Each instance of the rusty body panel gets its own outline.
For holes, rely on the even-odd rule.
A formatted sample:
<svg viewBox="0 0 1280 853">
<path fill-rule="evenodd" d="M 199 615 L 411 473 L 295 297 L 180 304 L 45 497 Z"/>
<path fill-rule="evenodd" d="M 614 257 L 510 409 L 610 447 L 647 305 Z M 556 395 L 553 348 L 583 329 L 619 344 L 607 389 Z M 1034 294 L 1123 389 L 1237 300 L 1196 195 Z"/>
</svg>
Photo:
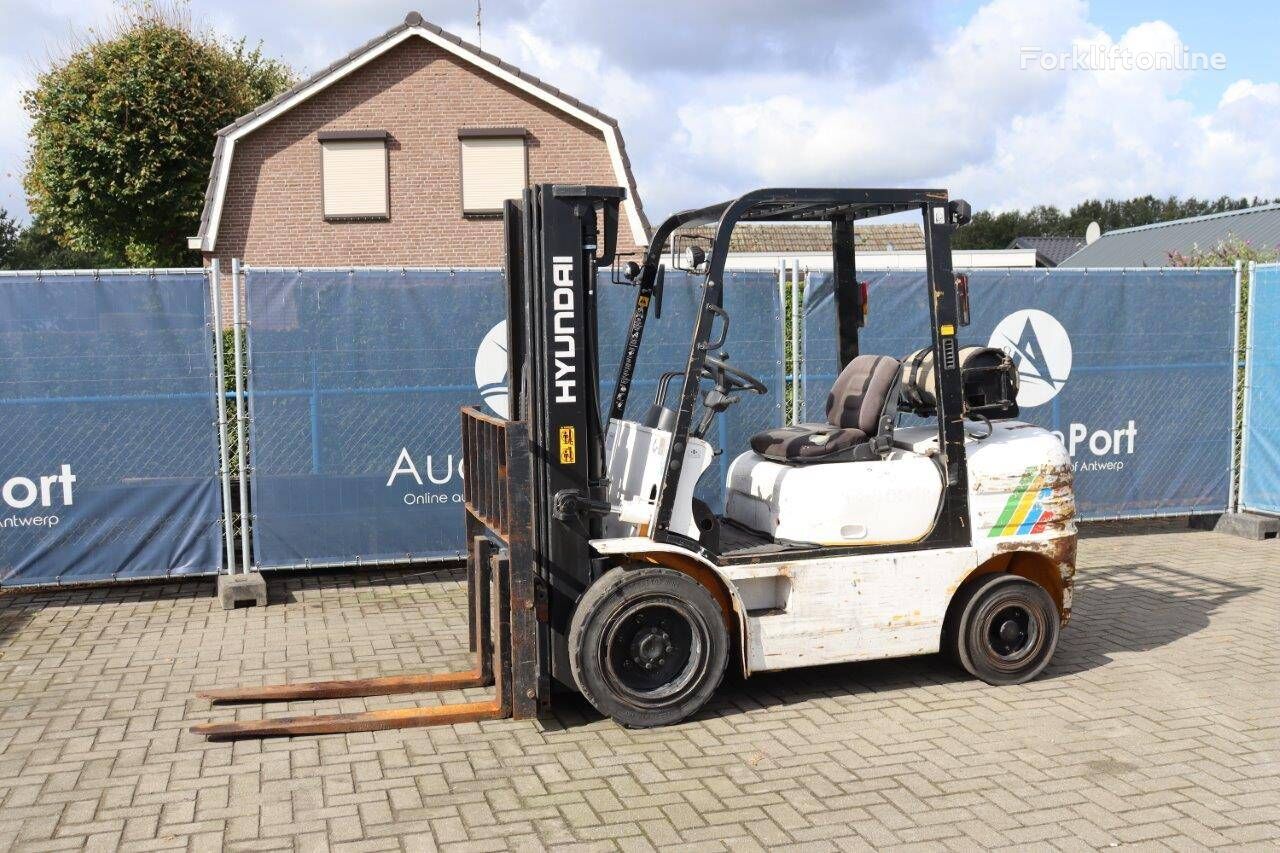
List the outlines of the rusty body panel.
<svg viewBox="0 0 1280 853">
<path fill-rule="evenodd" d="M 1076 559 L 1077 513 L 1074 495 L 1074 465 L 1059 439 L 1041 428 L 1025 423 L 1004 423 L 1000 427 L 1006 446 L 1004 454 L 984 454 L 983 449 L 972 454 L 971 481 L 973 524 L 980 563 L 964 581 L 995 572 L 1006 571 L 1023 576 L 1045 587 L 1056 600 L 1063 626 L 1071 617 Z"/>
<path fill-rule="evenodd" d="M 997 547 L 997 553 L 986 561 L 956 585 L 956 589 L 974 579 L 991 573 L 1006 572 L 1024 577 L 1039 584 L 1049 591 L 1058 606 L 1062 628 L 1070 621 L 1074 599 L 1074 583 L 1077 545 L 1075 533 L 1044 541 L 1008 543 Z"/>
<path fill-rule="evenodd" d="M 1073 486 L 1074 472 L 1072 464 L 1068 461 L 1047 463 L 1030 467 L 1038 480 L 1048 487 L 1056 490 L 1061 489 L 1070 492 Z M 1027 472 L 1026 468 L 998 474 L 988 474 L 974 479 L 970 490 L 975 494 L 1008 493 L 1015 489 Z"/>
</svg>

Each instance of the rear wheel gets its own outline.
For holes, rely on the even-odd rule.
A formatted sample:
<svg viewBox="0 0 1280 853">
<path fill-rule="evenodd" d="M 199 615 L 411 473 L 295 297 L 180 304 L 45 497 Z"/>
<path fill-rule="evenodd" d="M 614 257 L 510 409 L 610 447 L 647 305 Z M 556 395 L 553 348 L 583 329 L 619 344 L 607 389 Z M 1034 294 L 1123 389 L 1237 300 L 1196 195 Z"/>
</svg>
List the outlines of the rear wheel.
<svg viewBox="0 0 1280 853">
<path fill-rule="evenodd" d="M 991 685 L 1008 685 L 1024 683 L 1038 676 L 1047 665 L 1055 650 L 1059 634 L 1059 616 L 1053 598 L 1042 586 L 1019 576 L 996 574 L 980 578 L 961 595 L 948 621 L 947 641 L 953 658 L 972 675 Z"/>
<path fill-rule="evenodd" d="M 584 594 L 573 614 L 569 639 L 570 660 L 577 687 L 596 709 L 628 727 L 650 727 L 675 723 L 695 713 L 712 695 L 725 674 L 730 640 L 720 607 L 707 589 L 688 575 L 662 567 L 635 569 L 613 569 L 595 582 Z"/>
</svg>

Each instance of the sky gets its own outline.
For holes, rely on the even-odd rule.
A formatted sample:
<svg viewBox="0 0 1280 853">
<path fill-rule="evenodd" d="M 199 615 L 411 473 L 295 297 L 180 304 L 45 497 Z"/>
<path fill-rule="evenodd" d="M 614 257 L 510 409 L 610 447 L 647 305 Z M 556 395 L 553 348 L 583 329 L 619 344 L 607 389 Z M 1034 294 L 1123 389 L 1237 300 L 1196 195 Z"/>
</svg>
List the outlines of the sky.
<svg viewBox="0 0 1280 853">
<path fill-rule="evenodd" d="M 766 185 L 942 186 L 980 209 L 1024 208 L 1038 203 L 1068 206 L 1087 198 L 1168 195 L 1280 197 L 1280 27 L 1271 5 L 1258 2 L 1175 2 L 1151 0 L 910 0 L 892 3 L 857 0 L 644 0 L 482 0 L 482 47 L 619 119 L 650 219 Z M 307 75 L 401 21 L 415 0 L 191 0 L 192 18 L 228 40 L 244 37 Z M 29 125 L 20 93 L 87 28 L 110 26 L 117 0 L 0 0 L 0 207 L 27 219 L 21 181 Z M 425 18 L 474 43 L 476 0 L 416 0 Z"/>
</svg>

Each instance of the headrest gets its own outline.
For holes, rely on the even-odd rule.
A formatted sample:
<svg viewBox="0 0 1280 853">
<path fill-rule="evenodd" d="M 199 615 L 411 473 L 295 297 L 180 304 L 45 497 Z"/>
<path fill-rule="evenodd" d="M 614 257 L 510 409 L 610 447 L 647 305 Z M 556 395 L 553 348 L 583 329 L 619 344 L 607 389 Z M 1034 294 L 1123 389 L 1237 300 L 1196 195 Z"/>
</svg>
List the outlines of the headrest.
<svg viewBox="0 0 1280 853">
<path fill-rule="evenodd" d="M 827 404 L 828 422 L 837 427 L 860 429 L 870 437 L 877 434 L 880 419 L 892 390 L 896 387 L 901 364 L 894 357 L 879 355 L 860 355 L 851 360 L 837 378 L 828 397 Z"/>
</svg>

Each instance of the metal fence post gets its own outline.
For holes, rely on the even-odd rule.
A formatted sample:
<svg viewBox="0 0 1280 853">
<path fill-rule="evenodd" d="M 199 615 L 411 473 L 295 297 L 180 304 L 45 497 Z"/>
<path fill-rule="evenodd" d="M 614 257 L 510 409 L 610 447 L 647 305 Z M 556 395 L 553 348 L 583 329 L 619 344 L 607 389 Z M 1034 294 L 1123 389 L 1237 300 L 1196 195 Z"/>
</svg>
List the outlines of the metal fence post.
<svg viewBox="0 0 1280 853">
<path fill-rule="evenodd" d="M 785 357 L 785 343 L 788 333 L 788 324 L 790 320 L 790 312 L 787 296 L 787 279 L 786 275 L 787 265 L 785 258 L 779 258 L 777 264 L 777 281 L 780 310 L 779 321 L 780 325 L 779 332 L 784 345 L 782 356 L 782 396 L 781 400 L 782 410 L 782 426 L 789 423 L 790 408 L 787 404 L 786 391 L 789 384 L 789 366 Z"/>
<path fill-rule="evenodd" d="M 311 352 L 311 372 L 309 410 L 311 450 L 311 473 L 319 475 L 320 471 L 320 455 L 319 436 L 320 432 L 319 391 L 317 353 Z"/>
<path fill-rule="evenodd" d="M 1243 348 L 1245 357 L 1244 379 L 1242 388 L 1243 400 L 1241 419 L 1241 444 L 1239 485 L 1237 491 L 1237 507 L 1242 510 L 1249 509 L 1244 501 L 1244 483 L 1248 470 L 1249 426 L 1250 421 L 1253 354 L 1256 282 L 1256 262 L 1250 260 L 1248 277 L 1249 291 L 1247 303 L 1247 316 Z"/>
<path fill-rule="evenodd" d="M 802 407 L 800 397 L 800 359 L 799 355 L 800 339 L 798 306 L 800 297 L 799 278 L 800 262 L 798 258 L 792 258 L 792 264 L 790 289 L 791 297 L 791 349 L 792 405 L 791 420 L 792 424 L 801 422 L 801 415 Z"/>
<path fill-rule="evenodd" d="M 797 357 L 799 400 L 798 409 L 801 422 L 807 418 L 807 362 L 806 358 L 807 350 L 807 331 L 804 321 L 804 306 L 807 302 L 807 272 L 801 272 L 799 268 L 799 262 L 797 258 L 797 275 L 800 279 L 800 296 L 796 303 L 794 324 L 798 330 L 799 340 L 799 352 Z"/>
<path fill-rule="evenodd" d="M 233 532 L 227 409 L 225 389 L 225 367 L 222 340 L 222 322 L 219 260 L 215 258 L 211 263 L 209 277 L 212 306 L 213 338 L 215 353 L 217 408 L 219 440 L 219 473 L 222 491 L 224 532 L 227 561 L 226 570 L 228 574 L 236 574 L 236 557 Z"/>
<path fill-rule="evenodd" d="M 1238 511 L 1242 467 L 1238 462 L 1242 449 L 1242 426 L 1243 414 L 1237 419 L 1237 411 L 1242 402 L 1240 396 L 1241 391 L 1240 384 L 1241 335 L 1240 326 L 1242 302 L 1242 261 L 1238 259 L 1235 262 L 1235 296 L 1233 318 L 1232 373 L 1231 416 L 1231 443 L 1229 512 Z"/>
<path fill-rule="evenodd" d="M 246 574 L 250 569 L 248 495 L 248 479 L 249 471 L 246 461 L 246 430 L 248 421 L 244 387 L 244 369 L 242 340 L 241 301 L 241 265 L 239 259 L 232 259 L 232 303 L 234 359 L 237 412 L 237 442 L 240 510 L 241 524 L 240 528 L 241 544 L 241 571 Z"/>
</svg>

